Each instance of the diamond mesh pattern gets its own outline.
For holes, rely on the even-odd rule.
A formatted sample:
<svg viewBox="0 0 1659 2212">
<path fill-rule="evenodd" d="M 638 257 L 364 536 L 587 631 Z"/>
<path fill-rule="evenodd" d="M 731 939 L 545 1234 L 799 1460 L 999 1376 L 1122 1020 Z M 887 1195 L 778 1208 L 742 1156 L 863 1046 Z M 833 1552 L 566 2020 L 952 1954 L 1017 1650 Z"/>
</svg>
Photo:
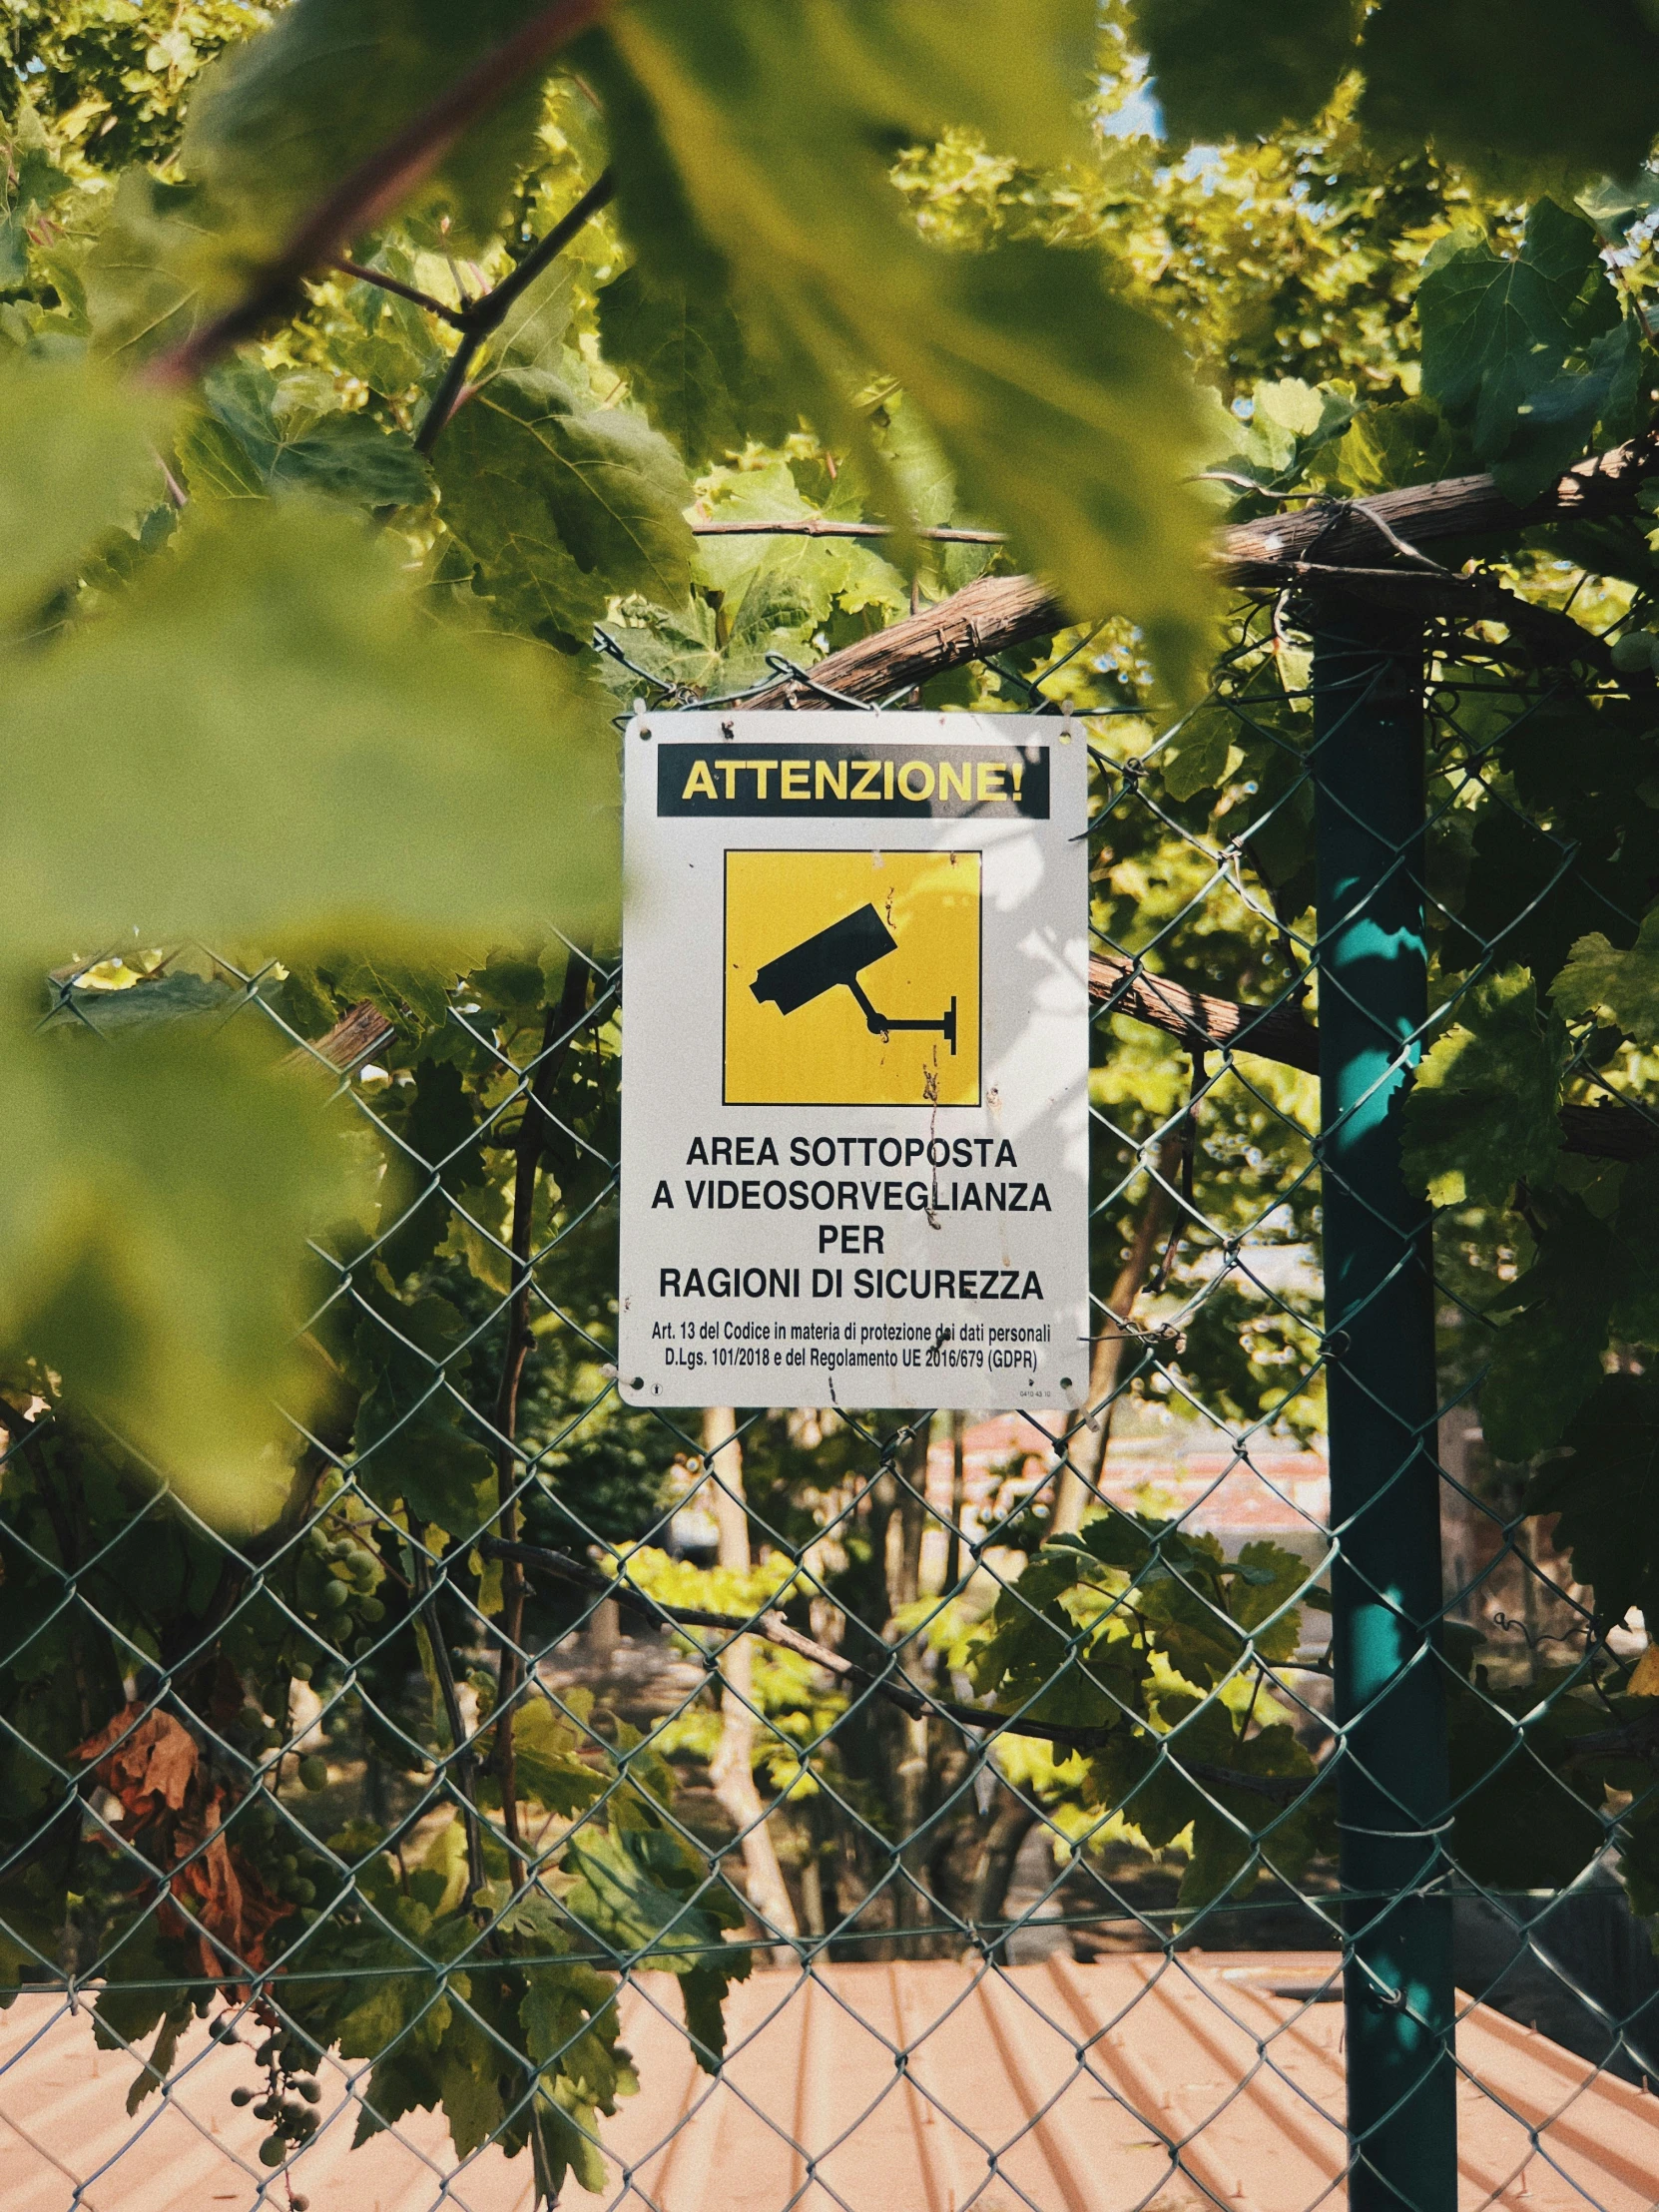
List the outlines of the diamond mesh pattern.
<svg viewBox="0 0 1659 2212">
<path fill-rule="evenodd" d="M 1479 1427 L 1493 1292 L 1515 1264 L 1497 1208 L 1448 1198 L 1430 1251 L 1398 1172 L 1400 1075 L 1493 977 L 1593 928 L 1628 943 L 1647 890 L 1529 789 L 1525 733 L 1558 711 L 1563 681 L 1456 635 L 1306 636 L 1283 607 L 1248 619 L 1199 710 L 1155 732 L 1101 641 L 977 678 L 979 704 L 1060 705 L 1090 719 L 1095 785 L 1094 1346 L 1084 1414 L 632 1413 L 612 1387 L 618 972 L 610 954 L 555 943 L 518 1001 L 464 985 L 435 1010 L 392 977 L 326 1037 L 298 1034 L 269 976 L 235 972 L 238 1022 L 277 1022 L 337 1076 L 335 1108 L 383 1163 L 381 1219 L 355 1250 L 320 1247 L 313 1338 L 342 1381 L 340 1415 L 297 1434 L 289 1509 L 260 1536 L 232 1541 L 171 1496 L 121 1440 L 58 1407 L 13 1408 L 0 1497 L 3 1969 L 18 1998 L 0 2030 L 0 2098 L 16 2203 L 137 2204 L 190 2178 L 222 2202 L 496 2206 L 564 2192 L 664 2211 L 703 2202 L 711 2172 L 756 2211 L 897 2202 L 900 2174 L 941 2207 L 1118 2206 L 1646 2202 L 1643 2084 L 1659 2053 L 1659 1982 L 1619 1882 L 1653 1807 L 1649 1746 L 1623 1692 L 1642 1632 L 1601 1615 Z M 1582 1186 L 1648 1148 L 1644 1064 L 1585 1025 L 1559 1033 Z M 1344 935 L 1377 895 L 1423 915 L 1436 1003 L 1391 1027 Z M 1343 745 L 1394 746 L 1409 779 L 1427 727 L 1423 826 L 1385 824 L 1374 779 L 1326 773 Z M 35 2118 L 48 2058 L 92 2115 L 81 2133 Z M 1351 2094 L 1360 2029 L 1372 2072 L 1346 2126 L 1338 2005 L 1347 1975 Z M 1396 2176 L 1402 2120 L 1441 2164 L 1415 2199 Z M 1385 1617 L 1394 1654 L 1369 1682 L 1352 1654 Z M 1454 2102 L 1464 2141 L 1461 2183 L 1431 2139 Z M 1515 1841 L 1549 1833 L 1547 1883 Z M 1332 1287 L 1370 1237 L 1382 1263 Z M 622 678 L 676 704 L 612 646 Z"/>
</svg>

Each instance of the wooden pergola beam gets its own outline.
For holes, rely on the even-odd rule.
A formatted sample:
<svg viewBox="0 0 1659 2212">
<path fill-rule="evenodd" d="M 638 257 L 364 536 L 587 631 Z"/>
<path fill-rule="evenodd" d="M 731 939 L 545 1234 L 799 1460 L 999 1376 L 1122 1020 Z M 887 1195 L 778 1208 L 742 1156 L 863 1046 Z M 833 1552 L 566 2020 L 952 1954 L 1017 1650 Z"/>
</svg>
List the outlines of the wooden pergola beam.
<svg viewBox="0 0 1659 2212">
<path fill-rule="evenodd" d="M 1190 988 L 1146 969 L 1139 961 L 1120 955 L 1096 952 L 1090 958 L 1089 996 L 1097 1005 L 1145 1023 L 1178 1039 L 1190 1051 L 1202 1053 L 1244 1051 L 1310 1073 L 1319 1072 L 1319 1031 L 1293 1003 L 1260 1010 Z M 1638 1109 L 1610 1101 L 1595 1106 L 1569 1105 L 1559 1113 L 1564 1150 L 1586 1156 L 1631 1163 L 1659 1152 L 1659 1123 Z"/>
<path fill-rule="evenodd" d="M 1603 661 L 1605 648 L 1570 618 L 1518 599 L 1489 578 L 1467 577 L 1428 564 L 1421 548 L 1557 521 L 1576 521 L 1633 510 L 1642 484 L 1659 470 L 1659 433 L 1652 433 L 1575 464 L 1541 498 L 1521 507 L 1507 498 L 1489 475 L 1472 475 L 1393 490 L 1361 501 L 1312 503 L 1294 512 L 1230 526 L 1217 537 L 1213 567 L 1222 580 L 1244 590 L 1273 591 L 1292 585 L 1344 581 L 1351 591 L 1472 619 L 1500 619 L 1525 635 L 1526 644 L 1546 658 Z M 809 671 L 813 683 L 842 697 L 871 702 L 1062 628 L 1077 619 L 1039 579 L 994 575 L 824 659 Z M 834 703 L 791 676 L 744 701 L 746 708 L 825 707 Z"/>
</svg>

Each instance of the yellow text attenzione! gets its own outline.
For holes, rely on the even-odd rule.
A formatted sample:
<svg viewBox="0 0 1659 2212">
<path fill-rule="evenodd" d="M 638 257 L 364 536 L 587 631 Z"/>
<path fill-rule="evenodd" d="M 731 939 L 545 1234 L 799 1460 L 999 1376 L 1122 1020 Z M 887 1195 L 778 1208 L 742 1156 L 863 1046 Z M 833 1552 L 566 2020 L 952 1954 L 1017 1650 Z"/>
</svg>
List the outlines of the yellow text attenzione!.
<svg viewBox="0 0 1659 2212">
<path fill-rule="evenodd" d="M 967 759 L 935 765 L 924 760 L 788 760 L 720 757 L 694 760 L 681 799 L 737 800 L 739 776 L 754 776 L 754 797 L 761 802 L 773 796 L 770 780 L 777 775 L 776 797 L 782 801 L 821 802 L 830 799 L 847 804 L 892 802 L 895 798 L 913 802 L 955 798 L 972 805 L 1022 799 L 1024 763 Z M 717 788 L 715 776 L 724 779 L 724 793 Z"/>
</svg>

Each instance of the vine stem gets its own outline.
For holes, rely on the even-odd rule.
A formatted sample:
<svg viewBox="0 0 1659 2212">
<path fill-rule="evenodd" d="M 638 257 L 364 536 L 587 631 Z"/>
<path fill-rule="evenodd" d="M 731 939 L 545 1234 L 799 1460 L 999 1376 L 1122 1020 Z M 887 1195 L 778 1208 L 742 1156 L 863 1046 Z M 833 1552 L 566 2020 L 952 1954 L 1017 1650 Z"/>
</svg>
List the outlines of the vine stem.
<svg viewBox="0 0 1659 2212">
<path fill-rule="evenodd" d="M 1316 545 L 1321 550 L 1320 576 L 1347 575 L 1356 591 L 1410 592 L 1417 611 L 1424 613 L 1423 590 L 1440 593 L 1453 611 L 1468 612 L 1478 597 L 1481 614 L 1509 621 L 1514 599 L 1488 580 L 1451 576 L 1406 582 L 1415 570 L 1375 569 L 1380 529 L 1385 543 L 1406 542 L 1419 557 L 1423 544 L 1513 532 L 1525 524 L 1587 520 L 1634 509 L 1638 491 L 1659 469 L 1659 432 L 1649 432 L 1575 463 L 1537 499 L 1521 507 L 1509 500 L 1490 475 L 1472 475 L 1406 487 L 1355 502 L 1316 501 L 1294 514 L 1272 516 L 1226 527 L 1212 541 L 1211 564 L 1220 581 L 1251 591 L 1277 591 L 1312 571 L 1307 556 Z M 1076 619 L 1042 579 L 991 574 L 888 628 L 826 656 L 810 672 L 822 691 L 875 703 L 942 673 L 1068 627 Z M 788 674 L 743 701 L 749 710 L 831 704 Z M 1586 631 L 1570 637 L 1569 625 L 1551 624 L 1551 650 L 1595 656 L 1598 642 Z M 1550 619 L 1552 610 L 1535 608 L 1523 620 Z"/>
<path fill-rule="evenodd" d="M 609 1597 L 659 1628 L 708 1628 L 733 1637 L 751 1635 L 807 1658 L 836 1679 L 896 1705 L 913 1719 L 933 1714 L 966 1728 L 1050 1741 L 1057 1752 L 1100 1750 L 1122 1739 L 1117 1729 L 1081 1727 L 975 1708 L 926 1693 L 895 1668 L 878 1674 L 790 1626 L 777 1609 L 746 1617 L 662 1603 L 620 1577 L 606 1575 L 559 1551 L 485 1536 L 476 1547 L 486 1556 L 515 1558 L 528 1569 Z M 1318 1775 L 1261 1776 L 1180 1757 L 1173 1750 L 1168 1754 L 1177 1772 L 1201 1784 L 1234 1789 L 1284 1805 L 1295 1803 L 1321 1779 Z M 719 1671 L 719 1654 L 705 1653 L 705 1664 Z"/>
<path fill-rule="evenodd" d="M 1245 1052 L 1312 1073 L 1319 1073 L 1320 1034 L 1316 1026 L 1305 1019 L 1294 995 L 1268 1008 L 1253 1007 L 1193 990 L 1143 966 L 1140 959 L 1111 953 L 1090 953 L 1089 991 L 1092 1002 L 1175 1036 L 1193 1052 Z M 1642 1107 L 1611 1096 L 1598 1105 L 1567 1104 L 1558 1113 L 1565 1152 L 1620 1161 L 1648 1159 L 1659 1147 L 1659 1122 Z"/>
<path fill-rule="evenodd" d="M 879 539 L 905 535 L 926 541 L 998 546 L 1006 543 L 1005 534 L 994 530 L 947 527 L 921 527 L 871 522 L 840 521 L 812 516 L 796 520 L 763 522 L 725 521 L 698 521 L 691 524 L 692 534 L 699 537 L 802 536 L 812 538 Z"/>
<path fill-rule="evenodd" d="M 461 330 L 461 337 L 413 440 L 417 450 L 429 453 L 441 431 L 468 395 L 467 378 L 474 358 L 487 336 L 503 322 L 513 303 L 581 230 L 615 195 L 614 173 L 607 169 L 498 285 L 462 310 L 447 316 Z"/>
<path fill-rule="evenodd" d="M 461 1801 L 466 1838 L 470 1895 L 475 1898 L 485 1881 L 481 1825 L 476 1800 L 473 1757 L 460 1704 L 452 1662 L 433 1600 L 434 1587 L 425 1540 L 425 1526 L 411 1514 L 409 1518 L 409 1555 L 412 1579 L 431 1654 L 453 1747 L 448 1767 L 453 1770 L 454 1784 Z"/>
<path fill-rule="evenodd" d="M 745 1866 L 749 1908 L 763 1931 L 775 1937 L 796 1938 L 800 1930 L 752 1769 L 758 1716 L 751 1645 L 746 1638 L 733 1637 L 718 1656 L 722 1720 L 720 1741 L 710 1762 L 710 1778 L 717 1798 L 734 1827 Z M 703 1415 L 704 1464 L 712 1483 L 712 1507 L 719 1532 L 719 1567 L 746 1577 L 752 1562 L 742 1449 L 735 1407 L 705 1407 Z M 775 1966 L 794 1962 L 788 1941 L 774 1944 L 772 1955 Z"/>
<path fill-rule="evenodd" d="M 494 1412 L 497 1435 L 497 1489 L 500 1527 L 507 1542 L 514 1543 L 520 1530 L 515 1490 L 516 1438 L 520 1389 L 530 1342 L 533 1212 L 538 1176 L 552 1120 L 551 1100 L 587 1004 L 590 964 L 584 948 L 571 947 L 559 1002 L 547 1010 L 535 1072 L 528 1089 L 517 1135 L 510 1245 L 513 1259 L 513 1287 L 507 1311 L 507 1335 Z M 502 1819 L 514 1887 L 523 1885 L 528 1871 L 521 1847 L 516 1798 L 514 1714 L 523 1676 L 522 1641 L 525 1586 L 522 1564 L 510 1553 L 502 1553 L 502 1610 L 498 1642 L 500 1651 L 492 1765 L 500 1786 Z"/>
<path fill-rule="evenodd" d="M 1087 1428 L 1074 1438 L 1075 1454 L 1068 1448 L 1056 1488 L 1049 1534 L 1077 1532 L 1089 1503 L 1100 1501 L 1114 1400 L 1127 1348 L 1131 1342 L 1130 1324 L 1135 1306 L 1153 1271 L 1157 1245 L 1174 1207 L 1173 1186 L 1181 1140 L 1173 1135 L 1164 1138 L 1125 1256 L 1107 1302 L 1107 1320 L 1093 1347 L 1088 1394 L 1098 1425 L 1091 1436 Z"/>
<path fill-rule="evenodd" d="M 384 290 L 420 307 L 447 322 L 455 328 L 464 330 L 467 323 L 467 309 L 454 307 L 433 295 L 373 268 L 344 257 L 335 259 L 330 266 L 336 272 L 373 287 Z"/>
<path fill-rule="evenodd" d="M 334 260 L 352 239 L 376 227 L 431 175 L 464 132 L 492 109 L 518 81 L 607 13 L 612 0 L 553 0 L 341 180 L 300 224 L 277 255 L 257 273 L 243 296 L 150 364 L 143 374 L 146 382 L 167 387 L 186 385 L 291 301 L 299 282 L 314 270 Z"/>
</svg>

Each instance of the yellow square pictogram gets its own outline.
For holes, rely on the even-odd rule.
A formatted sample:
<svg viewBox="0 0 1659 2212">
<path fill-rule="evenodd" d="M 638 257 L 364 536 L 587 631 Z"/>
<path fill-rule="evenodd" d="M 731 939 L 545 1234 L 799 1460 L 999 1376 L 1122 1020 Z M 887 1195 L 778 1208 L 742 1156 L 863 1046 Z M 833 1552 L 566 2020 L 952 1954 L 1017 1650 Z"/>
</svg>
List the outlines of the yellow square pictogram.
<svg viewBox="0 0 1659 2212">
<path fill-rule="evenodd" d="M 977 851 L 784 850 L 728 850 L 725 889 L 725 1103 L 734 1104 L 973 1106 L 980 1104 L 981 856 Z"/>
</svg>

